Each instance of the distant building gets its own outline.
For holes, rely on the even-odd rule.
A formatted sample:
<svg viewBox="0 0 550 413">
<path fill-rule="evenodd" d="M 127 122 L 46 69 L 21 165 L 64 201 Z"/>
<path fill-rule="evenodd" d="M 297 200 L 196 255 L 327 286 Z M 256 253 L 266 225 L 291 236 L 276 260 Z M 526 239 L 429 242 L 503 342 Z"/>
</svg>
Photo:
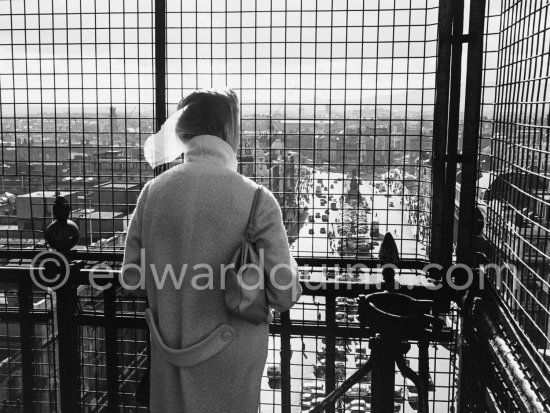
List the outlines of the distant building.
<svg viewBox="0 0 550 413">
<path fill-rule="evenodd" d="M 140 187 L 138 184 L 119 182 L 107 182 L 94 186 L 92 189 L 92 208 L 97 211 L 108 212 L 121 212 L 125 214 L 133 212 L 140 193 Z"/>
<path fill-rule="evenodd" d="M 239 167 L 241 174 L 252 179 L 256 182 L 261 185 L 267 186 L 269 179 L 269 173 L 264 151 L 258 146 L 258 142 L 255 134 L 245 133 L 241 139 L 241 146 L 237 154 Z"/>
<path fill-rule="evenodd" d="M 138 160 L 125 158 L 105 159 L 106 158 L 98 160 L 98 174 L 106 180 L 117 182 L 128 182 L 139 183 L 146 182 L 154 177 L 154 171 L 145 160 Z"/>
<path fill-rule="evenodd" d="M 300 176 L 299 153 L 289 151 L 285 155 L 283 160 L 275 162 L 270 170 L 270 175 L 269 188 L 273 193 L 281 208 L 285 227 L 290 243 L 298 235 L 300 226 L 306 218 L 307 214 L 304 213 L 306 209 L 306 202 L 302 202 L 302 196 L 307 198 L 307 194 L 302 191 L 303 183 L 303 176 Z"/>
<path fill-rule="evenodd" d="M 282 160 L 284 154 L 285 146 L 284 142 L 283 141 L 280 136 L 277 136 L 276 140 L 273 142 L 270 148 L 270 160 L 271 162 L 275 161 L 279 161 Z"/>
<path fill-rule="evenodd" d="M 36 191 L 31 193 L 19 195 L 16 199 L 17 223 L 18 229 L 22 231 L 28 232 L 28 236 L 33 236 L 35 231 L 42 232 L 51 223 L 54 218 L 52 212 L 52 207 L 57 196 L 61 196 L 66 198 L 73 208 L 79 208 L 78 196 L 81 194 L 77 191 L 60 191 L 56 193 L 56 191 Z"/>
<path fill-rule="evenodd" d="M 281 121 L 281 126 L 284 132 L 293 133 L 291 132 L 312 133 L 321 134 L 330 132 L 331 127 L 335 122 L 334 120 L 318 119 L 286 119 Z"/>
<path fill-rule="evenodd" d="M 80 232 L 80 238 L 79 243 L 84 245 L 93 243 L 101 239 L 110 238 L 127 229 L 129 218 L 124 212 L 116 212 L 96 211 L 92 209 L 78 209 L 72 211 L 72 220 L 78 225 Z"/>
<path fill-rule="evenodd" d="M 299 159 L 297 153 L 293 152 L 289 152 L 284 158 L 272 163 L 272 166 L 270 170 L 270 177 L 269 188 L 274 194 L 281 206 L 283 206 L 285 194 L 291 193 L 294 195 L 295 186 L 297 182 L 298 160 Z"/>
<path fill-rule="evenodd" d="M 8 192 L 3 192 L 5 193 L 0 193 L 0 225 L 17 225 L 17 217 L 16 210 L 17 212 L 16 203 L 16 196 Z"/>
</svg>

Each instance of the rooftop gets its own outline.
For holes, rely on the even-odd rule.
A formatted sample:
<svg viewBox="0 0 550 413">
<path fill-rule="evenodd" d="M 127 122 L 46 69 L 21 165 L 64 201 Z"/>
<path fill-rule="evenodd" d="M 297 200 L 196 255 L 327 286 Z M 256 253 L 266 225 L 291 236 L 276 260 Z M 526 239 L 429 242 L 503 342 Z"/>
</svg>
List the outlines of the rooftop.
<svg viewBox="0 0 550 413">
<path fill-rule="evenodd" d="M 97 211 L 93 210 L 85 211 L 81 210 L 72 210 L 72 218 L 85 218 L 93 220 L 111 220 L 117 218 L 121 218 L 127 215 L 122 212 Z"/>
<path fill-rule="evenodd" d="M 104 183 L 94 186 L 94 188 L 103 189 L 110 189 L 127 190 L 139 188 L 139 184 L 120 182 L 122 183 L 106 182 L 108 183 Z"/>
<path fill-rule="evenodd" d="M 77 191 L 66 191 L 62 190 L 58 191 L 50 190 L 45 190 L 41 191 L 36 191 L 24 194 L 17 195 L 17 199 L 32 198 L 40 198 L 49 199 L 57 197 L 57 196 L 66 197 L 73 195 L 77 193 Z"/>
</svg>

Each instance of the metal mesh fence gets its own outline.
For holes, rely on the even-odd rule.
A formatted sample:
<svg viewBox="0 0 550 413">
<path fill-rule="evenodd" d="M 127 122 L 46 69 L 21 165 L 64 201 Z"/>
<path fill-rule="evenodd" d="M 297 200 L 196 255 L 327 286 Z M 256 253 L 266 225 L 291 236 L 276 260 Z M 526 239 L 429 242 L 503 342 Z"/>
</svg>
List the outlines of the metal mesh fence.
<svg viewBox="0 0 550 413">
<path fill-rule="evenodd" d="M 485 220 L 486 250 L 489 262 L 500 268 L 486 271 L 520 330 L 519 340 L 525 343 L 527 350 L 546 375 L 550 370 L 548 360 L 549 338 L 549 303 L 548 299 L 550 259 L 550 177 L 548 168 L 550 119 L 548 102 L 550 39 L 550 5 L 539 2 L 516 1 L 492 2 L 488 4 L 485 43 L 484 85 L 481 139 L 479 158 L 478 203 Z"/>
<path fill-rule="evenodd" d="M 430 245 L 431 169 L 437 40 L 438 7 L 437 0 L 366 2 L 361 0 L 288 3 L 241 1 L 182 2 L 126 1 L 70 2 L 66 0 L 9 0 L 0 2 L 1 149 L 2 193 L 0 215 L 0 244 L 5 250 L 44 247 L 43 230 L 52 220 L 51 206 L 57 194 L 67 197 L 73 208 L 71 216 L 82 233 L 77 249 L 121 252 L 126 228 L 142 185 L 154 175 L 143 158 L 142 146 L 146 137 L 156 130 L 160 110 L 172 114 L 181 96 L 198 88 L 229 86 L 235 89 L 241 100 L 241 147 L 239 155 L 241 173 L 270 188 L 278 197 L 296 256 L 373 256 L 379 245 L 378 234 L 392 231 L 405 258 L 425 257 Z"/>
<path fill-rule="evenodd" d="M 58 386 L 56 336 L 54 327 L 52 298 L 50 294 L 36 293 L 30 297 L 30 302 L 22 305 L 17 291 L 7 289 L 5 285 L 0 293 L 0 410 L 7 412 L 22 412 L 25 407 L 31 404 L 35 406 L 35 411 L 44 413 L 54 411 L 56 407 L 58 398 L 57 392 Z M 24 397 L 24 372 L 30 372 L 29 381 L 33 382 L 33 398 L 29 399 Z M 29 311 L 29 315 L 34 321 L 30 327 L 26 326 L 20 317 L 21 311 Z M 31 356 L 26 360 L 32 364 L 28 371 L 29 364 L 25 365 L 23 352 Z M 21 309 L 29 303 L 32 308 Z"/>
<path fill-rule="evenodd" d="M 296 256 L 370 255 L 378 247 L 377 234 L 389 231 L 393 233 L 404 256 L 425 256 L 429 238 L 431 179 L 430 163 L 434 96 L 438 8 L 436 1 L 406 2 L 302 2 L 294 4 L 244 1 L 228 4 L 222 2 L 167 4 L 167 112 L 175 110 L 175 102 L 194 89 L 229 86 L 240 94 L 242 142 L 239 156 L 241 172 L 271 189 L 279 199 Z"/>
<path fill-rule="evenodd" d="M 154 1 L 124 2 L 110 1 L 82 2 L 51 0 L 0 1 L 0 159 L 2 186 L 0 217 L 0 245 L 5 249 L 44 247 L 44 229 L 52 220 L 51 206 L 56 195 L 66 196 L 72 206 L 72 218 L 81 229 L 80 246 L 115 245 L 126 227 L 141 187 L 154 173 L 143 160 L 141 147 L 146 136 L 154 131 Z"/>
</svg>

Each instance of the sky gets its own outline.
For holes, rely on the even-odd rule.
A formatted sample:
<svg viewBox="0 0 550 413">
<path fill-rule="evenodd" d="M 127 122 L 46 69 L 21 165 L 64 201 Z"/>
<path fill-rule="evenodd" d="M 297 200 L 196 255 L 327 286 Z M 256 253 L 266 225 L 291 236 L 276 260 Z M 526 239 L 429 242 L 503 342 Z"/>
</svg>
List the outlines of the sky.
<svg viewBox="0 0 550 413">
<path fill-rule="evenodd" d="M 245 105 L 316 104 L 382 104 L 407 105 L 433 104 L 435 84 L 438 0 L 415 0 L 410 11 L 411 0 L 362 1 L 258 1 L 257 9 L 254 1 L 182 1 L 167 0 L 166 39 L 167 102 L 176 104 L 184 93 L 197 88 L 229 86 L 235 89 Z M 154 20 L 152 0 L 99 0 L 93 1 L 51 0 L 0 0 L 0 95 L 3 116 L 9 116 L 10 112 L 24 110 L 27 105 L 98 105 L 152 106 L 154 99 Z"/>
</svg>

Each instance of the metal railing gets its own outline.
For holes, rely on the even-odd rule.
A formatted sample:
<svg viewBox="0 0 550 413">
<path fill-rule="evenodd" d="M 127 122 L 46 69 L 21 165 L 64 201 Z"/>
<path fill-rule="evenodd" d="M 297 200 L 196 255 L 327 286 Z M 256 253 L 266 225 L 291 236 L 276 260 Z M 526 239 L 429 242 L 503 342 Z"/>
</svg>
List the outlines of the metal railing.
<svg viewBox="0 0 550 413">
<path fill-rule="evenodd" d="M 6 302 L 0 312 L 0 325 L 18 329 L 19 333 L 1 334 L 5 358 L 0 367 L 0 401 L 5 412 L 104 411 L 141 411 L 134 398 L 136 386 L 146 368 L 147 352 L 147 331 L 143 315 L 144 299 L 129 295 L 116 284 L 118 271 L 111 272 L 112 279 L 99 279 L 108 273 L 96 272 L 95 280 L 101 285 L 112 282 L 112 286 L 101 291 L 90 285 L 90 268 L 93 263 L 72 263 L 69 280 L 54 292 L 44 293 L 32 288 L 31 269 L 25 264 L 0 268 L 0 280 L 3 286 L 10 284 L 16 293 L 4 289 L 1 296 Z M 260 412 L 296 412 L 308 410 L 365 362 L 370 353 L 368 341 L 373 335 L 368 328 L 360 328 L 357 316 L 357 296 L 379 290 L 382 277 L 379 269 L 365 267 L 361 272 L 349 273 L 337 267 L 313 267 L 314 263 L 300 262 L 305 278 L 302 282 L 304 294 L 299 303 L 289 312 L 278 314 L 270 328 L 269 352 L 262 383 Z M 407 362 L 415 371 L 423 364 L 427 366 L 431 384 L 429 395 L 430 412 L 449 412 L 455 404 L 457 375 L 457 310 L 442 307 L 439 315 L 447 325 L 440 342 L 433 342 L 421 352 L 416 341 L 406 356 Z M 436 298 L 434 292 L 425 288 L 425 275 L 419 270 L 403 269 L 397 279 L 400 283 L 399 290 L 414 297 Z M 418 408 L 418 393 L 413 384 L 397 375 L 395 397 L 395 411 L 412 412 Z M 370 378 L 366 377 L 360 394 L 350 393 L 336 405 L 335 411 L 343 411 L 344 402 L 361 399 L 370 402 Z"/>
</svg>

